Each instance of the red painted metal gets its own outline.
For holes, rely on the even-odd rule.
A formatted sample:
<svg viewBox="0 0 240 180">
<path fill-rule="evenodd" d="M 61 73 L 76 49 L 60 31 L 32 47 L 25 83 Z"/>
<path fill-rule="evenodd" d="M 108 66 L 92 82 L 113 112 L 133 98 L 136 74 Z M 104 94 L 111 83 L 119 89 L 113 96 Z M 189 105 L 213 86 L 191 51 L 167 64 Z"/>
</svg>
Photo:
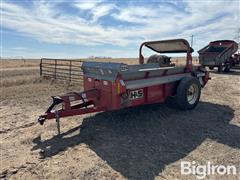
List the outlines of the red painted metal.
<svg viewBox="0 0 240 180">
<path fill-rule="evenodd" d="M 191 70 L 192 62 L 192 58 L 191 54 L 193 51 L 193 50 L 190 46 L 188 42 L 184 39 L 173 39 L 171 40 L 152 41 L 144 42 L 140 45 L 139 52 L 139 64 L 144 64 L 144 57 L 142 53 L 142 50 L 144 46 L 146 46 L 151 49 L 157 52 L 162 53 L 160 52 L 167 53 L 176 53 L 183 52 L 187 53 L 187 57 L 186 62 L 188 71 L 189 70 Z M 170 43 L 168 44 L 175 43 L 180 43 L 180 42 L 184 44 L 186 47 L 186 49 L 171 50 L 167 51 L 157 51 L 157 50 L 152 48 L 148 46 L 148 44 L 152 44 L 165 43 Z"/>
<path fill-rule="evenodd" d="M 115 81 L 105 80 L 100 80 L 96 78 L 89 77 L 84 74 L 84 91 L 79 93 L 72 92 L 62 96 L 58 97 L 53 97 L 53 104 L 44 115 L 40 116 L 39 121 L 42 125 L 46 119 L 52 119 L 56 118 L 56 111 L 57 111 L 59 117 L 65 117 L 90 113 L 102 111 L 106 111 L 115 110 L 123 108 L 155 103 L 164 102 L 167 97 L 175 95 L 178 82 L 174 82 L 156 85 L 145 87 L 138 89 L 127 89 L 125 83 L 129 81 L 136 80 L 137 78 L 125 81 L 124 83 L 121 74 L 118 75 Z M 192 59 L 191 52 L 193 51 L 186 40 L 180 40 L 185 44 L 187 48 L 186 53 L 187 53 L 185 70 L 181 73 L 173 73 L 173 75 L 184 75 L 182 74 L 190 75 L 193 69 L 192 66 Z M 142 47 L 150 42 L 145 42 L 140 46 L 139 53 L 139 63 L 142 64 L 144 63 L 144 58 L 142 54 Z M 138 91 L 138 94 L 142 95 L 142 98 L 131 99 L 130 95 L 135 97 L 134 90 Z M 150 72 L 146 71 L 143 79 L 147 79 L 155 77 L 159 77 L 159 75 L 149 77 Z M 203 72 L 206 74 L 203 78 L 204 84 L 206 84 L 209 78 L 208 72 Z M 57 110 L 53 111 L 52 112 L 52 108 L 58 104 L 62 104 L 62 108 Z M 166 69 L 161 76 L 162 77 L 168 76 L 168 69 Z M 179 40 L 169 40 L 172 42 L 178 42 Z M 159 41 L 154 41 L 155 44 Z"/>
<path fill-rule="evenodd" d="M 59 111 L 59 116 L 62 117 L 66 117 L 70 116 L 81 115 L 89 113 L 99 112 L 101 111 L 105 111 L 106 109 L 102 107 L 101 109 L 100 107 L 98 108 L 93 107 L 89 108 L 79 108 L 73 107 L 73 109 L 65 110 L 59 110 L 58 113 Z M 42 118 L 49 119 L 54 119 L 56 116 L 57 115 L 53 112 L 51 112 L 41 116 Z"/>
</svg>

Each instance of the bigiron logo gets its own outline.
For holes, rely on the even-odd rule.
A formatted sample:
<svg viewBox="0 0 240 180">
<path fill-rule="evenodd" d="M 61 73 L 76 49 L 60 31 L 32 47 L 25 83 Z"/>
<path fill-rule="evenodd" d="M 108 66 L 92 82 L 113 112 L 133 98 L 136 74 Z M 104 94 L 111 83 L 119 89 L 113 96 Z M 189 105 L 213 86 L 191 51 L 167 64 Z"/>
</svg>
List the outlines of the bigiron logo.
<svg viewBox="0 0 240 180">
<path fill-rule="evenodd" d="M 215 165 L 208 161 L 206 164 L 202 165 L 203 164 L 198 164 L 194 161 L 191 162 L 187 161 L 181 161 L 181 174 L 184 175 L 196 175 L 197 179 L 203 179 L 208 175 L 233 175 L 240 176 L 240 174 L 239 170 L 236 166 L 232 165 Z"/>
</svg>

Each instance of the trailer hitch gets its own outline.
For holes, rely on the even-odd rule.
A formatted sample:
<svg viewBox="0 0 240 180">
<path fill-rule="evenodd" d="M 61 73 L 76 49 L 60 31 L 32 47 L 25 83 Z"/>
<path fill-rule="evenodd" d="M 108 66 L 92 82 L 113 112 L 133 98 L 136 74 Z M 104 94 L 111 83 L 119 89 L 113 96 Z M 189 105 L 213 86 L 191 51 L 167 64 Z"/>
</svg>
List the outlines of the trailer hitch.
<svg viewBox="0 0 240 180">
<path fill-rule="evenodd" d="M 104 107 L 96 107 L 97 102 L 98 103 L 100 96 L 100 91 L 94 88 L 95 89 L 90 89 L 85 91 L 79 92 L 71 92 L 66 94 L 62 96 L 52 96 L 52 103 L 48 108 L 44 115 L 39 116 L 38 121 L 40 125 L 43 125 L 46 120 L 49 119 L 55 119 L 57 124 L 58 134 L 60 134 L 60 118 L 63 117 L 67 117 L 76 115 L 80 115 L 88 113 L 97 112 L 104 110 Z M 55 108 L 55 106 L 61 104 L 62 104 L 62 108 Z"/>
<path fill-rule="evenodd" d="M 57 96 L 52 96 L 53 101 L 51 105 L 50 105 L 45 113 L 50 113 L 55 106 L 62 103 L 63 101 L 63 99 L 61 97 Z M 40 122 L 40 125 L 43 125 L 46 119 L 44 115 L 42 117 L 41 115 L 38 119 L 39 124 Z M 57 116 L 58 113 L 56 115 L 56 120 L 57 118 L 58 114 Z M 55 111 L 57 112 L 59 111 Z"/>
<path fill-rule="evenodd" d="M 52 96 L 53 101 L 52 103 L 47 110 L 46 113 L 51 113 L 52 109 L 57 105 L 63 103 L 63 99 L 61 97 L 57 96 Z M 55 116 L 57 125 L 58 135 L 60 134 L 60 119 L 59 112 L 57 109 L 55 112 Z M 41 124 L 39 125 L 43 125 L 46 119 L 44 116 L 40 116 L 38 119 L 38 122 Z"/>
<path fill-rule="evenodd" d="M 55 116 L 57 125 L 58 135 L 60 134 L 60 120 L 59 111 L 56 110 L 55 112 Z M 41 124 L 39 125 L 43 125 L 46 119 L 45 117 L 41 116 L 38 118 L 38 122 Z"/>
</svg>

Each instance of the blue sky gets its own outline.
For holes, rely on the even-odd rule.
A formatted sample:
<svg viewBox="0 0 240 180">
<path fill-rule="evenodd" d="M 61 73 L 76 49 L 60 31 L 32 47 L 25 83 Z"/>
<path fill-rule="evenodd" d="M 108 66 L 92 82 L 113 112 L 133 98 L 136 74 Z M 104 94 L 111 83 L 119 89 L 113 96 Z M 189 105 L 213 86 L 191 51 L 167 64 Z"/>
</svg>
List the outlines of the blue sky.
<svg viewBox="0 0 240 180">
<path fill-rule="evenodd" d="M 63 58 L 82 58 L 92 56 L 131 57 L 138 57 L 138 48 L 141 42 L 151 40 L 156 40 L 178 38 L 184 38 L 190 41 L 190 36 L 194 34 L 194 42 L 193 46 L 195 52 L 207 44 L 209 41 L 221 39 L 233 39 L 237 40 L 237 32 L 240 27 L 240 0 L 234 0 L 157 0 L 149 1 L 145 0 L 135 1 L 124 1 L 88 0 L 90 1 L 68 0 L 1 0 L 1 57 L 23 57 L 27 58 L 31 57 L 36 58 L 42 57 Z"/>
</svg>

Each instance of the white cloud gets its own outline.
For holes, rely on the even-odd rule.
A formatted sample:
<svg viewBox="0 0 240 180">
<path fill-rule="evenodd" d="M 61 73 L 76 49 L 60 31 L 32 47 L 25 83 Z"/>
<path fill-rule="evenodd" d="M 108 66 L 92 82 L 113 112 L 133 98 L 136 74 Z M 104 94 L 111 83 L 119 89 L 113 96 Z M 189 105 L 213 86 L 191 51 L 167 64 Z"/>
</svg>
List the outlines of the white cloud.
<svg viewBox="0 0 240 180">
<path fill-rule="evenodd" d="M 134 7 L 125 8 L 114 14 L 113 17 L 121 21 L 143 24 L 137 27 L 135 32 L 135 36 L 143 37 L 147 40 L 151 39 L 178 38 L 187 38 L 194 34 L 197 39 L 198 44 L 195 45 L 196 48 L 201 48 L 203 42 L 207 43 L 211 40 L 222 39 L 233 39 L 236 28 L 240 27 L 240 20 L 238 15 L 240 10 L 239 1 L 231 1 L 231 3 L 226 1 L 190 1 L 185 1 L 186 5 L 186 8 L 180 10 L 178 9 L 174 10 L 173 6 L 160 5 L 160 8 L 156 7 L 147 6 L 143 7 L 134 10 Z"/>
<path fill-rule="evenodd" d="M 109 43 L 113 43 L 117 41 L 121 44 L 122 43 L 126 44 L 125 40 L 121 39 L 117 40 L 118 38 L 111 37 L 107 34 L 105 29 L 101 26 L 97 24 L 92 24 L 82 18 L 77 16 L 63 15 L 58 15 L 58 11 L 52 10 L 51 11 L 53 13 L 46 13 L 49 15 L 47 16 L 39 12 L 43 11 L 47 12 L 54 8 L 45 3 L 40 5 L 35 6 L 33 10 L 24 8 L 10 3 L 2 2 L 2 11 L 3 19 L 2 24 L 3 26 L 33 37 L 41 41 L 47 42 L 58 43 L 66 43 L 94 45 L 98 44 Z M 111 30 L 109 28 L 109 34 L 111 34 Z M 108 39 L 108 41 L 105 40 Z"/>
<path fill-rule="evenodd" d="M 19 47 L 15 47 L 11 48 L 12 50 L 21 51 L 32 51 L 32 49 L 25 47 L 17 46 Z"/>
<path fill-rule="evenodd" d="M 95 22 L 100 18 L 104 16 L 109 14 L 111 10 L 115 8 L 115 5 L 110 3 L 106 4 L 101 1 L 92 1 L 88 2 L 78 2 L 73 5 L 82 11 L 85 11 L 92 16 L 92 22 Z"/>
<path fill-rule="evenodd" d="M 110 4 L 106 4 L 108 5 L 101 5 L 94 7 L 91 11 L 93 15 L 92 21 L 95 22 L 101 17 L 102 17 L 110 13 L 110 12 L 114 7 L 114 5 Z"/>
<path fill-rule="evenodd" d="M 74 4 L 74 6 L 82 10 L 90 10 L 95 7 L 97 6 L 97 4 L 101 1 L 91 1 L 87 2 L 78 2 Z"/>
<path fill-rule="evenodd" d="M 133 23 L 139 23 L 143 24 L 148 22 L 147 21 L 153 18 L 157 18 L 158 14 L 158 10 L 155 8 L 151 9 L 151 8 L 142 7 L 130 6 L 131 7 L 120 9 L 120 13 L 114 13 L 112 16 L 117 19 L 121 21 L 125 21 Z"/>
<path fill-rule="evenodd" d="M 3 2 L 1 7 L 3 19 L 2 26 L 19 32 L 26 36 L 30 36 L 42 42 L 57 43 L 88 45 L 98 45 L 111 44 L 123 46 L 140 43 L 143 40 L 151 40 L 180 37 L 186 38 L 193 34 L 200 38 L 197 42 L 199 42 L 199 47 L 204 42 L 209 42 L 209 40 L 214 38 L 219 39 L 224 39 L 233 38 L 237 27 L 239 27 L 239 1 L 231 1 L 231 3 L 227 1 L 190 1 L 184 1 L 186 8 L 179 10 L 171 6 L 164 4 L 160 4 L 156 6 L 149 4 L 145 6 L 136 4 L 134 5 L 127 5 L 121 8 L 112 2 L 108 3 L 101 1 L 77 2 L 72 5 L 83 12 L 89 13 L 91 17 L 90 21 L 78 15 L 63 14 L 57 7 L 57 2 L 34 1 L 34 6 L 30 8 L 23 7 L 12 3 Z M 119 26 L 103 26 L 101 20 L 102 16 L 110 16 L 118 22 Z M 128 23 L 128 26 L 120 26 L 122 22 Z"/>
</svg>

